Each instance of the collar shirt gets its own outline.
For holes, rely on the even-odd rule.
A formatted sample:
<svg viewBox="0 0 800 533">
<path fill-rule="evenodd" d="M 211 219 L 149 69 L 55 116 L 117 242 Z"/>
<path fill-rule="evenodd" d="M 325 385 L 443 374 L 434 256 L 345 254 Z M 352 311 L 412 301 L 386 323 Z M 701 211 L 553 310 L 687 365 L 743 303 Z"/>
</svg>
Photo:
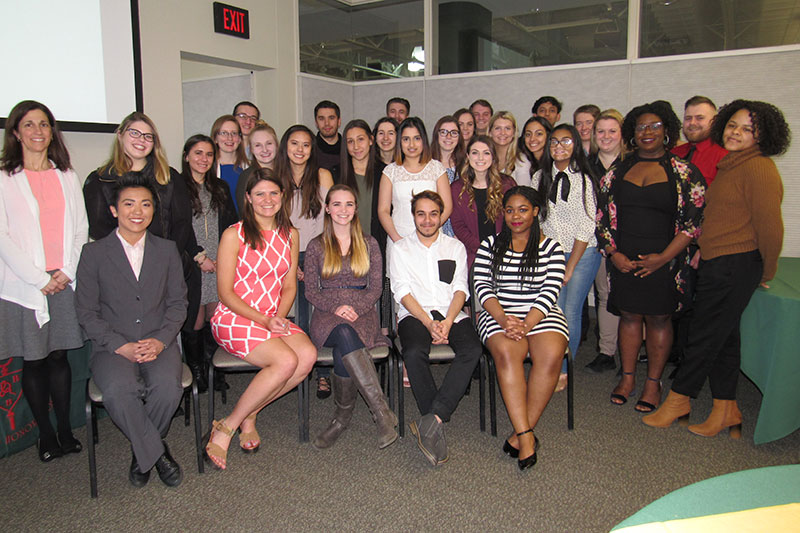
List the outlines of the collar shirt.
<svg viewBox="0 0 800 533">
<path fill-rule="evenodd" d="M 597 247 L 597 242 L 595 235 L 596 224 L 595 217 L 597 208 L 595 195 L 588 176 L 584 177 L 580 171 L 576 172 L 568 167 L 565 172 L 568 180 L 569 190 L 567 200 L 562 199 L 566 179 L 556 180 L 556 176 L 560 171 L 553 165 L 552 173 L 554 185 L 558 187 L 555 204 L 550 198 L 545 199 L 548 203 L 548 210 L 546 218 L 542 223 L 542 232 L 547 236 L 559 242 L 566 253 L 571 253 L 575 240 L 586 242 L 588 247 Z M 533 177 L 531 187 L 538 189 L 542 173 L 540 169 Z M 584 199 L 584 185 L 585 187 L 585 202 Z"/>
<path fill-rule="evenodd" d="M 143 261 L 146 232 L 136 243 L 132 245 L 121 236 L 117 228 L 116 234 L 120 241 L 129 263 L 138 282 Z"/>
<path fill-rule="evenodd" d="M 700 171 L 706 181 L 707 185 L 711 184 L 715 178 L 717 173 L 717 165 L 721 159 L 729 152 L 714 142 L 709 138 L 697 143 L 687 143 L 677 146 L 672 149 L 673 154 L 685 160 L 690 151 L 694 148 L 689 162 L 695 165 Z"/>
<path fill-rule="evenodd" d="M 411 314 L 401 303 L 402 298 L 409 294 L 413 296 L 423 309 L 429 314 L 435 309 L 445 317 L 455 294 L 458 290 L 469 296 L 467 276 L 467 256 L 465 246 L 458 240 L 448 236 L 439 231 L 437 239 L 428 247 L 422 244 L 416 232 L 394 243 L 390 261 L 391 285 L 395 300 L 399 305 L 398 322 Z M 460 311 L 454 322 L 468 317 L 464 312 Z"/>
</svg>

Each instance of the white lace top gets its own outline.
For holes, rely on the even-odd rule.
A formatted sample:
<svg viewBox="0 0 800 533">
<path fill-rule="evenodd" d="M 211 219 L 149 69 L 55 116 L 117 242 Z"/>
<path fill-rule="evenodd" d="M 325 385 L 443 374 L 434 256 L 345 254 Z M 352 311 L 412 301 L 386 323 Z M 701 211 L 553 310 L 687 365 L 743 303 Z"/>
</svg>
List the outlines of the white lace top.
<svg viewBox="0 0 800 533">
<path fill-rule="evenodd" d="M 413 195 L 425 190 L 437 191 L 437 180 L 441 175 L 446 173 L 445 167 L 437 160 L 431 159 L 419 173 L 411 173 L 402 166 L 392 163 L 386 166 L 383 172 L 392 184 L 392 220 L 399 235 L 404 238 L 414 232 L 415 228 L 410 202 Z"/>
<path fill-rule="evenodd" d="M 558 241 L 566 253 L 571 253 L 575 239 L 588 243 L 588 247 L 596 247 L 595 224 L 596 200 L 590 184 L 586 182 L 585 202 L 584 206 L 584 179 L 588 181 L 588 177 L 584 178 L 581 173 L 567 169 L 566 173 L 570 184 L 570 192 L 566 203 L 561 198 L 562 183 L 559 182 L 559 192 L 555 205 L 548 198 L 549 206 L 549 212 L 546 219 L 542 224 L 542 231 L 545 235 Z M 538 189 L 539 182 L 541 178 L 541 169 L 533 175 L 531 186 Z M 554 177 L 558 171 L 554 164 L 552 173 Z"/>
</svg>

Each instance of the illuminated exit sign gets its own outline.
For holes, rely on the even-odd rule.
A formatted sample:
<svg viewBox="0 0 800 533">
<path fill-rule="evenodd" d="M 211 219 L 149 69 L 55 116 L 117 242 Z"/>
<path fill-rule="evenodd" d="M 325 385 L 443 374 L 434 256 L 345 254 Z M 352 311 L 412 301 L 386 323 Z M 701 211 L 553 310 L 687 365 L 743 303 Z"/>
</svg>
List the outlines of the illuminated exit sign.
<svg viewBox="0 0 800 533">
<path fill-rule="evenodd" d="M 247 10 L 218 2 L 213 2 L 214 16 L 214 28 L 216 33 L 231 35 L 245 39 L 249 39 L 250 34 L 249 25 L 249 13 Z"/>
</svg>

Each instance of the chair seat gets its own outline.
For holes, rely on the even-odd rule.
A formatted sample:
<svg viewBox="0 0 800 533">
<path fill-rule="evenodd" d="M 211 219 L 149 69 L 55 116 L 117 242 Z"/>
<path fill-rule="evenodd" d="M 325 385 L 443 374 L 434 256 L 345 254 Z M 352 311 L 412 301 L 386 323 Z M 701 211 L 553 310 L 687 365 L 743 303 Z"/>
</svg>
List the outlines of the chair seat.
<svg viewBox="0 0 800 533">
<path fill-rule="evenodd" d="M 432 343 L 429 355 L 429 360 L 432 362 L 445 362 L 453 360 L 455 357 L 455 353 L 449 345 L 433 345 Z M 402 345 L 398 336 L 396 339 L 399 354 L 402 354 Z"/>
<path fill-rule="evenodd" d="M 332 348 L 324 347 L 318 350 L 317 361 L 318 364 L 328 365 L 332 365 L 334 360 L 333 359 Z M 372 357 L 373 361 L 379 361 L 387 358 L 390 353 L 390 346 L 379 346 L 369 350 L 370 354 Z"/>
<path fill-rule="evenodd" d="M 103 403 L 103 393 L 91 377 L 88 386 L 88 394 L 91 401 L 97 403 Z M 186 363 L 182 363 L 181 387 L 184 389 L 191 386 L 193 378 L 191 370 Z"/>
<path fill-rule="evenodd" d="M 232 355 L 221 347 L 219 347 L 215 352 L 212 360 L 213 366 L 227 372 L 239 370 L 253 370 L 255 366 L 247 362 L 246 359 Z"/>
</svg>

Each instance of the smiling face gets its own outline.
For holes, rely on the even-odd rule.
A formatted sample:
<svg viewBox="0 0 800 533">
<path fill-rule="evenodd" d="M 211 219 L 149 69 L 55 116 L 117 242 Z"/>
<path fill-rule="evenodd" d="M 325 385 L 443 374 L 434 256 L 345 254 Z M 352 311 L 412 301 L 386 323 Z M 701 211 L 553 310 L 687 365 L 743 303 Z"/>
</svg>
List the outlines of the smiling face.
<svg viewBox="0 0 800 533">
<path fill-rule="evenodd" d="M 154 213 L 154 203 L 151 191 L 144 187 L 129 187 L 120 191 L 116 206 L 110 206 L 111 213 L 118 221 L 119 234 L 130 243 L 136 243 L 144 234 L 152 221 Z"/>
<path fill-rule="evenodd" d="M 344 190 L 337 190 L 330 194 L 326 207 L 326 211 L 330 216 L 333 223 L 342 226 L 349 226 L 354 217 L 357 207 L 357 200 L 351 192 Z"/>
<path fill-rule="evenodd" d="M 531 121 L 525 128 L 524 135 L 524 141 L 526 146 L 534 155 L 537 160 L 540 159 L 545 149 L 547 136 L 547 130 L 539 123 L 535 121 Z"/>
<path fill-rule="evenodd" d="M 154 140 L 147 140 L 148 134 L 152 137 L 153 133 L 152 129 L 145 121 L 134 121 L 128 125 L 126 129 L 118 134 L 118 141 L 122 148 L 124 154 L 131 160 L 133 169 L 136 169 L 140 164 L 143 165 L 145 159 L 152 151 L 154 144 Z M 139 137 L 135 137 L 136 132 L 142 133 Z"/>
<path fill-rule="evenodd" d="M 453 151 L 458 143 L 460 132 L 458 126 L 455 122 L 445 122 L 440 125 L 438 132 L 436 132 L 439 145 L 445 152 L 449 152 Z"/>
<path fill-rule="evenodd" d="M 491 127 L 491 131 L 489 133 L 491 139 L 499 146 L 508 146 L 513 141 L 516 132 L 512 121 L 504 118 L 498 118 Z"/>
<path fill-rule="evenodd" d="M 371 134 L 359 127 L 353 127 L 346 132 L 345 137 L 346 146 L 348 153 L 355 161 L 362 162 L 366 161 L 370 154 L 370 148 L 373 143 Z"/>
<path fill-rule="evenodd" d="M 637 118 L 635 130 L 635 141 L 640 154 L 656 157 L 661 155 L 665 150 L 664 139 L 665 141 L 665 128 L 663 122 L 659 116 L 651 113 L 645 113 Z"/>
<path fill-rule="evenodd" d="M 545 118 L 553 127 L 556 123 L 560 118 L 560 113 L 557 107 L 553 103 L 547 102 L 543 102 L 536 110 L 536 115 Z"/>
<path fill-rule="evenodd" d="M 234 121 L 226 121 L 221 126 L 215 140 L 221 152 L 229 154 L 235 153 L 241 142 L 241 137 L 238 123 Z"/>
<path fill-rule="evenodd" d="M 492 152 L 489 146 L 482 142 L 474 142 L 470 147 L 468 154 L 467 154 L 470 167 L 478 174 L 485 174 L 490 168 L 493 161 Z"/>
<path fill-rule="evenodd" d="M 683 132 L 688 142 L 698 143 L 710 137 L 711 131 L 711 125 L 716 114 L 715 108 L 706 102 L 686 107 L 683 120 Z"/>
<path fill-rule="evenodd" d="M 504 205 L 504 219 L 512 234 L 523 235 L 529 232 L 535 218 L 538 214 L 539 208 L 532 205 L 530 201 L 525 197 L 519 194 L 515 194 L 510 196 Z"/>
<path fill-rule="evenodd" d="M 315 120 L 316 124 L 321 136 L 332 144 L 336 142 L 340 125 L 340 119 L 337 115 L 335 109 L 331 108 L 319 108 L 316 113 Z"/>
<path fill-rule="evenodd" d="M 475 118 L 475 127 L 478 131 L 485 132 L 487 129 L 491 118 L 492 112 L 491 108 L 480 104 L 475 104 L 471 109 L 472 113 Z"/>
<path fill-rule="evenodd" d="M 465 144 L 471 139 L 474 134 L 475 130 L 475 121 L 470 113 L 462 113 L 458 118 L 458 126 Z"/>
<path fill-rule="evenodd" d="M 287 154 L 291 163 L 298 165 L 304 165 L 309 160 L 312 147 L 312 138 L 304 131 L 295 131 L 290 136 L 287 142 Z"/>
<path fill-rule="evenodd" d="M 214 148 L 209 142 L 201 141 L 194 144 L 189 150 L 184 160 L 188 163 L 194 180 L 201 183 L 204 181 L 206 173 L 211 167 L 214 161 Z"/>
<path fill-rule="evenodd" d="M 574 124 L 580 135 L 581 140 L 583 143 L 587 143 L 591 141 L 592 132 L 595 120 L 593 115 L 589 113 L 578 113 L 575 117 L 575 122 Z"/>
<path fill-rule="evenodd" d="M 391 152 L 395 149 L 397 138 L 397 136 L 394 125 L 389 122 L 383 122 L 378 126 L 376 139 L 379 149 L 385 152 Z"/>
<path fill-rule="evenodd" d="M 387 116 L 394 119 L 399 123 L 400 123 L 408 117 L 408 110 L 404 104 L 399 102 L 390 103 L 387 109 Z"/>
<path fill-rule="evenodd" d="M 243 104 L 237 107 L 235 111 L 235 117 L 241 129 L 242 135 L 248 136 L 258 120 L 259 112 L 255 107 L 249 105 Z"/>
<path fill-rule="evenodd" d="M 561 171 L 565 170 L 568 166 L 575 149 L 575 140 L 569 131 L 564 129 L 554 130 L 550 138 L 550 154 L 556 167 Z"/>
<path fill-rule="evenodd" d="M 252 153 L 261 168 L 271 168 L 277 153 L 278 141 L 269 131 L 259 130 L 252 134 L 249 139 L 250 148 Z"/>
<path fill-rule="evenodd" d="M 420 133 L 415 127 L 408 127 L 401 131 L 401 149 L 406 158 L 410 158 L 412 160 L 417 160 L 421 157 L 423 149 L 423 141 Z"/>
<path fill-rule="evenodd" d="M 37 154 L 46 153 L 52 139 L 52 129 L 47 116 L 41 109 L 33 109 L 25 114 L 21 119 L 15 131 L 15 135 L 22 146 L 23 154 Z"/>
<path fill-rule="evenodd" d="M 734 113 L 728 121 L 723 132 L 723 144 L 725 149 L 732 152 L 745 150 L 756 145 L 758 141 L 756 129 L 749 112 L 745 107 Z"/>
<path fill-rule="evenodd" d="M 599 119 L 595 125 L 595 141 L 601 153 L 608 154 L 618 155 L 621 149 L 622 136 L 621 133 L 621 127 L 618 121 L 614 119 Z"/>
<path fill-rule="evenodd" d="M 272 218 L 277 214 L 281 207 L 282 194 L 278 185 L 271 181 L 265 180 L 261 180 L 254 185 L 249 193 L 246 193 L 246 200 L 252 205 L 253 211 L 256 217 L 267 218 Z"/>
<path fill-rule="evenodd" d="M 423 238 L 433 238 L 437 233 L 441 224 L 441 212 L 439 207 L 436 202 L 426 198 L 419 198 L 414 207 L 414 221 L 416 230 L 419 236 Z"/>
</svg>

